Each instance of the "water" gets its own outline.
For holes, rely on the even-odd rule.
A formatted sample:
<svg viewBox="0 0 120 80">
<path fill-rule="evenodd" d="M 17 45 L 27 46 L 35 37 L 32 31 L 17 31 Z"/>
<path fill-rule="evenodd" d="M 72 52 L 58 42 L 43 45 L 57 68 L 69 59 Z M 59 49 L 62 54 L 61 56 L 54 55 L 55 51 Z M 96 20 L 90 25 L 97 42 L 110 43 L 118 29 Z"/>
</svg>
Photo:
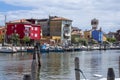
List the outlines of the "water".
<svg viewBox="0 0 120 80">
<path fill-rule="evenodd" d="M 41 54 L 41 63 L 42 65 L 39 76 L 41 78 L 38 80 L 75 80 L 74 60 L 76 58 L 74 57 L 79 57 L 80 63 L 80 68 L 83 72 L 86 78 L 87 78 L 90 80 L 98 80 L 102 77 L 106 77 L 107 76 L 107 72 L 108 68 L 113 68 L 115 73 L 115 76 L 116 78 L 119 77 L 119 62 L 120 50 L 111 50 L 101 51 L 97 50 L 95 51 L 87 51 L 73 52 L 61 53 L 57 53 Z M 30 74 L 31 69 L 32 55 L 31 53 L 16 53 L 12 54 L 6 53 L 0 53 L 0 80 L 23 80 L 23 75 L 26 74 Z M 84 78 L 81 74 L 81 78 L 84 79 Z M 97 76 L 95 75 L 101 75 L 99 76 L 95 77 Z"/>
</svg>

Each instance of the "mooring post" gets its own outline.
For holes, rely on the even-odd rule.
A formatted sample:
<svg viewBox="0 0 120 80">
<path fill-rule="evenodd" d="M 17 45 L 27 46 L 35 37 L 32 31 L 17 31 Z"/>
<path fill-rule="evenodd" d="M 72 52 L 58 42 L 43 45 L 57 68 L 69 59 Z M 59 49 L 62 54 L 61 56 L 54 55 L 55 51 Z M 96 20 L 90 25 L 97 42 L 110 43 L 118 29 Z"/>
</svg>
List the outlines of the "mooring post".
<svg viewBox="0 0 120 80">
<path fill-rule="evenodd" d="M 113 68 L 108 68 L 107 79 L 108 80 L 115 80 L 115 76 Z"/>
<path fill-rule="evenodd" d="M 120 77 L 120 55 L 119 57 L 119 79 Z"/>
<path fill-rule="evenodd" d="M 40 80 L 39 75 L 40 77 L 40 66 L 38 66 L 37 73 L 37 79 L 35 80 Z"/>
<path fill-rule="evenodd" d="M 75 74 L 76 80 L 80 80 L 80 76 L 79 67 L 79 58 L 77 56 L 75 59 Z"/>
<path fill-rule="evenodd" d="M 26 74 L 25 76 L 24 74 L 23 80 L 31 80 L 31 78 L 30 74 Z"/>
<path fill-rule="evenodd" d="M 37 53 L 38 59 L 38 66 L 41 67 L 40 57 L 40 53 Z"/>
<path fill-rule="evenodd" d="M 38 62 L 38 67 L 40 68 L 41 67 L 40 56 L 40 46 L 37 45 L 37 56 L 38 60 L 37 58 Z M 38 44 L 39 44 L 39 43 L 38 42 Z"/>
<path fill-rule="evenodd" d="M 36 55 L 37 47 L 35 46 L 34 48 L 33 59 L 31 66 L 31 78 L 32 80 L 36 80 L 37 76 L 36 73 L 37 75 L 37 68 Z"/>
</svg>

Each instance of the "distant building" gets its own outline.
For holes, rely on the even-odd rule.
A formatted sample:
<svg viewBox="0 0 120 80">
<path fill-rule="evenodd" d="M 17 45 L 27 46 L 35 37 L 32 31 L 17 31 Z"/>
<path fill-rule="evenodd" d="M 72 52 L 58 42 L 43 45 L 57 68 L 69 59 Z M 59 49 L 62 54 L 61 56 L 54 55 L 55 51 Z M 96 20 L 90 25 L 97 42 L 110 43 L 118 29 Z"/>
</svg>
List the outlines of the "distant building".
<svg viewBox="0 0 120 80">
<path fill-rule="evenodd" d="M 108 38 L 115 38 L 115 32 L 110 32 L 106 35 L 107 37 Z"/>
<path fill-rule="evenodd" d="M 103 42 L 103 32 L 100 30 L 93 30 L 92 33 L 92 38 L 97 41 L 99 42 Z"/>
<path fill-rule="evenodd" d="M 120 30 L 117 30 L 115 34 L 115 39 L 116 37 L 117 41 L 120 41 Z"/>
<path fill-rule="evenodd" d="M 85 30 L 84 33 L 84 38 L 88 40 L 88 41 L 92 38 L 91 31 L 92 30 Z"/>
<path fill-rule="evenodd" d="M 49 38 L 49 40 L 52 39 L 56 41 L 56 42 L 65 43 L 71 42 L 71 32 L 72 20 L 61 17 L 55 16 L 49 16 L 49 18 L 47 19 L 22 19 L 14 21 L 8 22 L 12 24 L 13 23 L 21 23 L 22 21 L 22 25 L 24 23 L 30 25 L 28 24 L 36 25 L 40 25 L 41 27 L 42 38 L 43 40 L 46 39 L 48 40 Z M 21 36 L 21 39 L 24 35 L 23 34 L 19 36 Z M 8 32 L 9 34 L 9 31 Z"/>
<path fill-rule="evenodd" d="M 42 36 L 47 37 L 45 36 L 50 36 L 50 32 L 49 27 L 50 29 L 49 24 L 49 19 L 19 19 L 21 20 L 17 20 L 10 22 L 10 23 L 14 22 L 12 23 L 17 22 L 19 22 L 17 23 L 22 22 L 31 24 L 40 25 L 41 27 L 41 32 Z"/>
<path fill-rule="evenodd" d="M 79 38 L 83 38 L 83 31 L 77 27 L 72 27 L 71 35 L 75 35 L 79 37 Z"/>
<path fill-rule="evenodd" d="M 52 39 L 56 39 L 58 42 L 60 39 L 60 42 L 65 44 L 70 43 L 71 43 L 71 32 L 72 20 L 61 17 L 53 16 L 54 17 L 50 17 L 50 37 L 51 35 Z"/>
<path fill-rule="evenodd" d="M 101 28 L 98 30 L 97 30 L 99 22 L 97 18 L 96 20 L 95 18 L 91 20 L 92 32 L 91 30 L 92 39 L 93 39 L 101 43 L 102 41 L 103 43 L 103 33 Z"/>
<path fill-rule="evenodd" d="M 42 36 L 47 37 L 45 36 L 50 36 L 50 29 L 49 22 L 49 18 L 47 19 L 26 19 L 26 21 L 28 21 L 33 24 L 40 25 L 41 27 L 42 32 Z"/>
<path fill-rule="evenodd" d="M 0 30 L 0 42 L 2 42 L 3 41 L 5 37 L 4 38 L 5 34 L 5 27 L 2 27 L 1 25 Z"/>
<path fill-rule="evenodd" d="M 99 21 L 97 21 L 99 20 L 95 18 L 91 20 L 92 29 L 95 30 L 97 29 Z"/>
<path fill-rule="evenodd" d="M 7 29 L 6 33 L 7 37 L 8 40 L 12 38 L 10 37 L 14 34 L 20 35 L 19 36 L 19 38 L 22 39 L 24 38 L 24 36 L 30 37 L 30 39 L 32 39 L 39 40 L 41 36 L 40 35 L 40 27 L 41 29 L 40 25 L 30 24 L 32 23 L 26 22 L 21 22 L 23 21 L 19 22 L 20 21 L 16 22 L 18 21 L 13 22 L 15 21 L 6 23 Z"/>
<path fill-rule="evenodd" d="M 103 32 L 103 41 L 107 41 L 106 33 L 105 35 Z"/>
</svg>

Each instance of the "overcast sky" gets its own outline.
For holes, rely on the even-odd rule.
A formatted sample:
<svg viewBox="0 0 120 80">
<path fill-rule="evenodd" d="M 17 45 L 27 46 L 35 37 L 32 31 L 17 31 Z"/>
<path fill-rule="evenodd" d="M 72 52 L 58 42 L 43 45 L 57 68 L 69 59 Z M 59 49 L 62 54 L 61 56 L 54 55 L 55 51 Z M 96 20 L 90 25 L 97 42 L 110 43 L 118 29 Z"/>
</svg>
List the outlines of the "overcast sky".
<svg viewBox="0 0 120 80">
<path fill-rule="evenodd" d="M 4 23 L 4 15 L 8 16 L 7 17 L 7 21 L 10 21 L 25 18 L 35 18 L 39 19 L 44 18 L 48 18 L 49 15 L 54 16 L 58 16 L 67 18 L 73 20 L 73 24 L 71 24 L 75 27 L 78 27 L 83 30 L 83 31 L 87 29 L 87 30 L 91 29 L 91 19 L 96 18 L 100 21 L 99 22 L 98 28 L 102 27 L 102 30 L 105 32 L 114 31 L 114 32 L 119 29 L 120 29 L 120 0 L 0 0 L 0 25 L 3 25 Z"/>
</svg>

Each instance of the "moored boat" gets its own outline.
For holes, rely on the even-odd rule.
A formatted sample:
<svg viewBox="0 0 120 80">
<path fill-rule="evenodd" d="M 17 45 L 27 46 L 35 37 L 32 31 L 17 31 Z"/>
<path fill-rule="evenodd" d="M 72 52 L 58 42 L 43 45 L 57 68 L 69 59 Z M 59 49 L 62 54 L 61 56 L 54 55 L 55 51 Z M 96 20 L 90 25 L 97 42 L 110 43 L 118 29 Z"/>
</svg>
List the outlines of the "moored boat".
<svg viewBox="0 0 120 80">
<path fill-rule="evenodd" d="M 14 48 L 10 47 L 0 47 L 0 53 L 14 53 L 18 51 Z"/>
</svg>

